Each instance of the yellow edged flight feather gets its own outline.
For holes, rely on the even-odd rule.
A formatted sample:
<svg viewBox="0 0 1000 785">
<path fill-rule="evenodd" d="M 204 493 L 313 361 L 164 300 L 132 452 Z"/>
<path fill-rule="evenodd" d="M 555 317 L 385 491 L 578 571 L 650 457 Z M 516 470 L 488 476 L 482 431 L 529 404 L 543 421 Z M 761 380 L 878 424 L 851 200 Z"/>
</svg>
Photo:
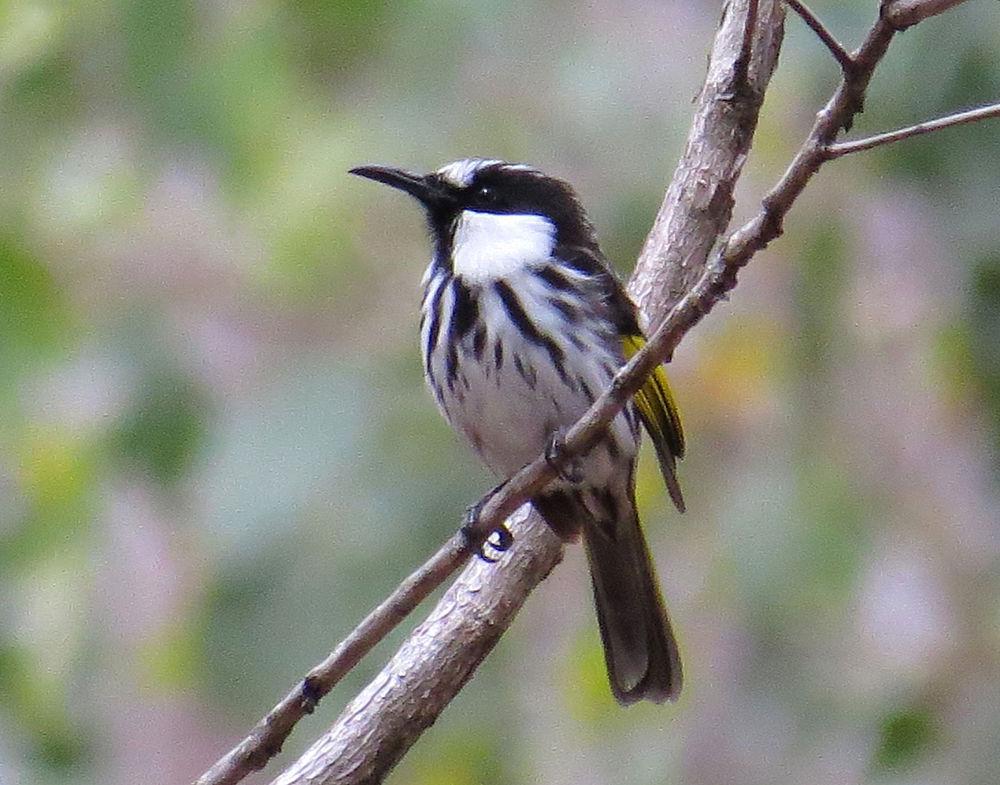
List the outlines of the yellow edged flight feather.
<svg viewBox="0 0 1000 785">
<path fill-rule="evenodd" d="M 685 506 L 676 474 L 676 460 L 684 456 L 684 438 L 679 414 L 670 389 L 664 367 L 660 364 L 650 375 L 644 384 L 633 398 L 643 423 L 654 445 L 664 480 L 672 500 L 679 511 L 684 512 Z M 630 360 L 647 342 L 642 335 L 627 335 L 622 337 L 625 360 Z"/>
</svg>

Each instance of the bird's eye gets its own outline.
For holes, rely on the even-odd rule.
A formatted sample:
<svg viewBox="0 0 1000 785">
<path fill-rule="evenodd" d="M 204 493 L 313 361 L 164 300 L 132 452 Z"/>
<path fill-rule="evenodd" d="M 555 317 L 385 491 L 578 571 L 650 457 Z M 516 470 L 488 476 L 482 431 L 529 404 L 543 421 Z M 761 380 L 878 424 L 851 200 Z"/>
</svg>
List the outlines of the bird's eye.
<svg viewBox="0 0 1000 785">
<path fill-rule="evenodd" d="M 476 194 L 477 199 L 480 203 L 487 204 L 491 204 L 497 202 L 497 195 L 496 190 L 488 186 L 482 186 L 477 189 Z"/>
</svg>

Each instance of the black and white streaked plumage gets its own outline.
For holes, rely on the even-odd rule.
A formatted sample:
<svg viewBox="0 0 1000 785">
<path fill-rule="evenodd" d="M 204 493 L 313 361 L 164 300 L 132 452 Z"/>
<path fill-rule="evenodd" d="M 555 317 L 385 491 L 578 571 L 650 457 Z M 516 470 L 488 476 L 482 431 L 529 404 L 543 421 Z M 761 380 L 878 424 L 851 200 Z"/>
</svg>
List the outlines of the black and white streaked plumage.
<svg viewBox="0 0 1000 785">
<path fill-rule="evenodd" d="M 493 472 L 505 479 L 542 453 L 555 435 L 576 422 L 644 341 L 630 300 L 603 258 L 593 229 L 570 186 L 529 166 L 494 160 L 465 159 L 423 176 L 388 167 L 362 166 L 351 172 L 399 188 L 418 199 L 426 210 L 435 248 L 423 282 L 421 337 L 425 375 L 443 413 Z M 670 495 L 680 510 L 684 507 L 674 468 L 684 448 L 680 423 L 661 367 L 608 429 L 608 435 L 580 461 L 578 476 L 553 483 L 533 504 L 558 534 L 568 540 L 582 533 L 591 570 L 595 600 L 612 690 L 619 702 L 674 700 L 682 687 L 680 658 L 637 515 L 634 497 L 634 473 L 641 421 L 652 437 Z"/>
</svg>

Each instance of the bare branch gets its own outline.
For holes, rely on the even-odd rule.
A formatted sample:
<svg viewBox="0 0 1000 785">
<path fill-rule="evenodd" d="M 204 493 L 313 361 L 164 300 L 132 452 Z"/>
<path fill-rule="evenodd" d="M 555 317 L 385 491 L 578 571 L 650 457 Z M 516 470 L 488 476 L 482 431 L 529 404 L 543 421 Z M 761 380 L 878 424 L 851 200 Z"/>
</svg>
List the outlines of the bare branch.
<svg viewBox="0 0 1000 785">
<path fill-rule="evenodd" d="M 742 29 L 742 40 L 740 50 L 733 67 L 733 75 L 732 79 L 734 88 L 739 90 L 748 89 L 748 74 L 756 31 L 759 7 L 758 0 L 749 0 Z"/>
<path fill-rule="evenodd" d="M 868 150 L 883 145 L 897 142 L 902 140 L 959 125 L 1000 117 L 1000 102 L 974 109 L 952 114 L 907 127 L 861 139 L 831 144 L 826 147 L 825 156 L 830 159 L 853 153 Z"/>
<path fill-rule="evenodd" d="M 942 13 L 961 3 L 966 0 L 889 0 L 889 2 L 883 1 L 882 17 L 897 30 L 901 31 L 923 20 Z"/>
<path fill-rule="evenodd" d="M 451 699 L 483 655 L 482 640 L 494 641 L 513 615 L 501 621 L 445 633 L 436 624 L 419 626 L 399 653 L 370 687 L 346 710 L 332 729 L 277 781 L 285 785 L 307 781 L 315 783 L 378 782 L 417 737 L 409 728 L 421 731 Z M 698 171 L 702 189 L 727 195 L 721 200 L 726 215 L 715 214 L 708 220 L 695 216 L 686 234 L 692 245 L 704 249 L 700 259 L 690 258 L 698 270 L 728 219 L 733 182 L 740 171 L 756 122 L 764 89 L 775 65 L 781 38 L 782 6 L 778 0 L 763 0 L 747 73 L 752 89 L 733 90 L 732 66 L 741 51 L 747 3 L 743 0 L 729 2 L 717 39 L 694 122 L 709 142 L 694 146 L 703 155 L 700 165 L 689 155 L 676 176 L 685 178 Z M 706 284 L 680 300 L 644 350 L 636 355 L 581 421 L 565 435 L 565 455 L 577 454 L 595 441 L 644 379 L 709 305 L 711 285 Z M 476 561 L 465 570 L 431 616 L 437 620 L 442 609 L 463 618 L 490 618 L 486 609 L 496 592 L 515 608 L 558 559 L 562 546 L 534 512 L 514 530 L 517 542 L 510 555 L 541 548 L 532 580 L 518 585 L 519 578 L 505 560 L 501 569 L 487 568 L 486 573 L 498 583 L 481 587 L 482 566 Z M 553 468 L 542 458 L 519 472 L 482 508 L 480 520 L 485 527 L 497 526 L 520 501 L 527 499 L 552 478 Z M 383 723 L 382 715 L 386 715 L 384 722 L 396 729 L 387 737 L 377 734 L 382 743 L 375 756 L 361 759 L 349 754 Z M 422 701 L 434 694 L 433 712 L 413 717 L 409 724 L 388 708 Z M 647 312 L 658 323 L 670 308 L 664 299 L 647 305 Z M 337 759 L 343 753 L 359 764 L 340 780 Z M 732 150 L 732 139 L 746 139 L 741 152 Z M 438 675 L 432 688 L 423 678 L 425 673 Z M 464 597 L 460 607 L 449 605 L 456 596 Z M 425 653 L 437 645 L 432 658 Z M 646 243 L 655 253 L 656 243 Z M 719 177 L 729 180 L 719 186 Z"/>
<path fill-rule="evenodd" d="M 428 618 L 418 626 L 378 676 L 347 707 L 332 728 L 275 780 L 273 785 L 371 783 L 381 782 L 392 766 L 450 702 L 506 630 L 532 589 L 546 577 L 563 553 L 561 542 L 536 515 L 529 515 L 525 505 L 508 522 L 518 544 L 503 555 L 497 565 L 474 559 L 441 599 Z"/>
<path fill-rule="evenodd" d="M 795 11 L 802 20 L 809 26 L 830 52 L 845 73 L 849 73 L 854 66 L 854 60 L 813 12 L 803 3 L 798 0 L 785 0 L 786 4 Z"/>
<path fill-rule="evenodd" d="M 733 233 L 719 250 L 718 255 L 724 264 L 718 273 L 727 277 L 730 289 L 735 285 L 736 271 L 747 263 L 756 252 L 764 248 L 783 232 L 783 220 L 795 200 L 822 164 L 827 160 L 825 151 L 843 128 L 849 128 L 855 116 L 861 109 L 865 92 L 875 68 L 884 55 L 896 31 L 884 18 L 880 17 L 873 25 L 863 43 L 854 56 L 856 67 L 850 74 L 844 74 L 833 95 L 819 113 L 807 138 L 782 177 L 763 199 L 760 213 Z"/>
<path fill-rule="evenodd" d="M 458 532 L 424 565 L 411 575 L 340 644 L 338 648 L 261 720 L 248 737 L 197 780 L 197 785 L 233 785 L 277 754 L 294 726 L 368 651 L 469 557 L 467 538 Z M 671 352 L 684 333 L 711 307 L 712 286 L 706 273 L 700 284 L 675 306 L 644 347 L 622 369 L 585 415 L 567 433 L 557 456 L 541 456 L 517 472 L 501 489 L 485 498 L 476 526 L 480 538 L 497 528 L 556 477 L 553 465 L 585 453 L 595 444 L 656 366 Z M 533 554 L 529 574 L 537 577 L 534 582 L 522 583 L 516 571 L 505 561 L 504 569 L 490 571 L 498 582 L 497 589 L 483 593 L 483 600 L 491 606 L 506 592 L 514 592 L 501 606 L 514 612 L 538 582 L 544 578 L 562 555 L 561 544 L 536 514 L 522 516 L 524 528 L 515 528 L 518 545 L 512 552 Z M 472 661 L 474 652 L 485 656 L 495 639 L 482 649 L 469 645 L 469 620 L 465 612 L 476 600 L 466 598 L 453 623 L 465 631 L 446 636 L 436 627 L 434 635 L 449 646 L 460 646 L 462 655 L 451 654 L 451 661 L 473 670 L 481 658 Z M 469 675 L 457 681 L 439 659 L 426 659 L 432 674 L 445 680 L 434 692 L 443 708 Z M 482 610 L 472 615 L 486 625 L 471 637 L 482 644 L 486 636 L 498 635 L 507 625 Z M 317 754 L 338 748 L 346 729 L 339 723 L 311 750 Z M 483 565 L 476 560 L 448 592 L 469 592 L 469 575 L 478 576 Z M 413 676 L 415 665 L 403 649 L 382 674 L 389 673 L 397 660 Z M 355 718 L 349 708 L 341 718 L 351 718 L 352 750 L 357 746 Z M 419 641 L 427 625 L 415 629 L 408 642 Z M 380 719 L 381 727 L 398 731 L 392 720 Z M 422 730 L 427 725 L 412 725 L 412 716 L 404 728 Z M 394 704 L 399 699 L 390 691 L 384 699 Z M 328 759 L 332 771 L 342 765 L 336 760 Z M 413 702 L 407 685 L 403 698 Z M 425 653 L 429 645 L 426 641 L 418 646 Z M 437 704 L 423 701 L 424 710 Z M 438 625 L 452 626 L 440 619 Z M 525 533 L 534 543 L 525 542 Z M 444 690 L 452 684 L 454 692 Z"/>
<path fill-rule="evenodd" d="M 738 83 L 734 68 L 743 50 L 746 12 L 738 3 L 729 3 L 714 42 L 705 82 L 699 96 L 684 151 L 641 251 L 628 290 L 648 325 L 656 325 L 698 281 L 711 250 L 731 220 L 734 187 L 748 155 L 766 86 L 776 65 L 783 34 L 784 9 L 780 1 L 761 4 L 758 24 L 745 84 Z"/>
<path fill-rule="evenodd" d="M 756 0 L 730 0 L 718 32 L 686 147 L 629 285 L 648 323 L 658 324 L 645 349 L 635 355 L 586 415 L 566 433 L 560 460 L 581 454 L 591 447 L 652 370 L 672 352 L 681 338 L 735 286 L 737 271 L 781 232 L 784 216 L 818 168 L 829 158 L 834 139 L 860 109 L 871 75 L 887 49 L 898 24 L 887 20 L 897 3 L 887 3 L 831 99 L 818 114 L 813 129 L 781 179 L 763 200 L 761 212 L 710 253 L 731 219 L 733 188 L 750 147 L 765 87 L 775 66 L 782 36 L 783 5 L 777 0 L 761 0 L 758 25 L 746 24 Z M 373 683 L 345 711 L 334 726 L 275 783 L 378 783 L 464 684 L 507 627 L 524 599 L 561 558 L 562 544 L 534 512 L 513 513 L 555 477 L 552 463 L 540 457 L 516 474 L 501 491 L 486 499 L 478 521 L 481 536 L 507 519 L 518 542 L 502 559 L 501 568 L 473 561 Z M 277 752 L 290 729 L 371 646 L 467 558 L 464 538 L 457 534 L 381 606 L 260 723 L 244 742 L 198 781 L 200 785 L 234 784 Z M 739 58 L 749 50 L 750 58 L 743 76 Z M 751 48 L 745 46 L 747 30 L 756 31 Z M 918 4 L 925 19 L 932 4 Z"/>
<path fill-rule="evenodd" d="M 429 560 L 405 580 L 350 633 L 325 660 L 313 668 L 298 685 L 259 722 L 245 739 L 199 778 L 196 785 L 234 785 L 250 773 L 263 767 L 269 758 L 278 753 L 297 722 L 304 716 L 312 712 L 315 706 L 362 658 L 469 557 L 465 539 L 457 533 Z"/>
</svg>

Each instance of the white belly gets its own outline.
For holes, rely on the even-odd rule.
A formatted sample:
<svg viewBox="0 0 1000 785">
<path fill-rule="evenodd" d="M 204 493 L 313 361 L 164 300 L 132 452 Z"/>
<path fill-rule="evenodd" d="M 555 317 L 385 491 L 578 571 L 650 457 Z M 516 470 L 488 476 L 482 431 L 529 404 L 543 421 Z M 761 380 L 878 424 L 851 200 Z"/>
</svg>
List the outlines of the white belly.
<svg viewBox="0 0 1000 785">
<path fill-rule="evenodd" d="M 553 434 L 574 424 L 607 385 L 623 359 L 610 351 L 608 337 L 600 334 L 601 325 L 588 323 L 586 316 L 569 325 L 564 316 L 539 299 L 551 294 L 539 286 L 535 276 L 523 270 L 505 278 L 541 333 L 576 336 L 576 345 L 566 340 L 557 343 L 563 355 L 560 374 L 547 347 L 526 339 L 509 317 L 501 299 L 491 284 L 475 287 L 479 330 L 471 329 L 457 342 L 447 341 L 451 326 L 446 319 L 435 325 L 425 316 L 422 344 L 430 383 L 440 407 L 451 425 L 468 439 L 485 464 L 499 476 L 507 477 L 544 452 Z M 637 447 L 637 428 L 633 413 L 630 421 L 622 414 L 613 422 L 611 444 L 594 449 L 581 465 L 587 483 L 602 485 L 615 475 L 621 476 L 622 463 L 633 461 Z M 428 301 L 433 300 L 434 287 L 443 285 L 440 304 L 442 313 L 452 313 L 455 304 L 450 284 L 444 275 L 429 282 Z M 436 327 L 440 335 L 428 357 L 428 331 Z"/>
</svg>

